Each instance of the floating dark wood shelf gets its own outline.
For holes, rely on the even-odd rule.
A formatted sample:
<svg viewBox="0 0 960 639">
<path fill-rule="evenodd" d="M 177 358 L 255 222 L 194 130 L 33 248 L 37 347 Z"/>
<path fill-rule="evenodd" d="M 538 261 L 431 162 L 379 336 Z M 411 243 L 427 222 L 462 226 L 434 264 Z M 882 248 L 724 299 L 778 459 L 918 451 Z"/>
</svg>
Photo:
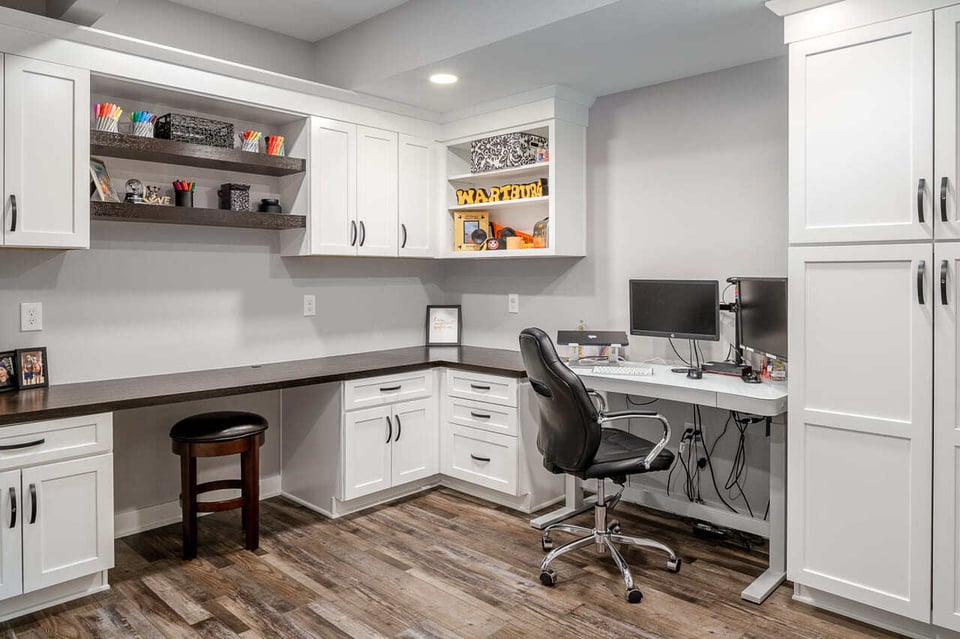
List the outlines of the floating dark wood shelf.
<svg viewBox="0 0 960 639">
<path fill-rule="evenodd" d="M 275 230 L 305 228 L 307 219 L 302 215 L 249 212 L 238 212 L 220 209 L 196 208 L 90 201 L 91 218 L 95 220 L 103 220 L 210 226 Z"/>
<path fill-rule="evenodd" d="M 270 176 L 286 176 L 305 172 L 306 160 L 299 158 L 275 156 L 232 149 L 207 146 L 163 139 L 97 131 L 91 131 L 91 142 L 90 147 L 92 155 L 202 168 L 222 170 Z"/>
</svg>

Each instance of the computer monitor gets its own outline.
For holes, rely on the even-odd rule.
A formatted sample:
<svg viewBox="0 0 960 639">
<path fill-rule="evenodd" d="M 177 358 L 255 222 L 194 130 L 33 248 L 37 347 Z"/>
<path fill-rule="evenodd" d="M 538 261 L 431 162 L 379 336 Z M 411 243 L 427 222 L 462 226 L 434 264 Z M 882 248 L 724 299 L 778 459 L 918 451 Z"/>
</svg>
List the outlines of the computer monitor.
<svg viewBox="0 0 960 639">
<path fill-rule="evenodd" d="M 715 280 L 629 280 L 630 334 L 660 337 L 715 341 L 719 340 L 719 285 Z"/>
<path fill-rule="evenodd" d="M 741 346 L 746 349 L 783 360 L 787 359 L 787 280 L 783 278 L 739 278 L 739 294 Z"/>
</svg>

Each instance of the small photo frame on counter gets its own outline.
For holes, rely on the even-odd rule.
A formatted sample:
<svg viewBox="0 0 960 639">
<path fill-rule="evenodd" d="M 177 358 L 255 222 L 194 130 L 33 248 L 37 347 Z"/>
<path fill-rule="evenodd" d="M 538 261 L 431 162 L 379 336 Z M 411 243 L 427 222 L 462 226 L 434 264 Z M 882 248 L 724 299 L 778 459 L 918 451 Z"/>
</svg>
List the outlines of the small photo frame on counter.
<svg viewBox="0 0 960 639">
<path fill-rule="evenodd" d="M 90 171 L 91 177 L 97 192 L 100 196 L 101 200 L 105 202 L 120 202 L 121 198 L 112 185 L 104 161 L 98 158 L 90 157 Z"/>
<path fill-rule="evenodd" d="M 4 352 L 0 352 L 0 392 L 15 390 L 18 386 L 18 379 L 16 361 L 17 363 L 17 355 L 15 351 L 8 351 Z"/>
<path fill-rule="evenodd" d="M 26 349 L 17 349 L 16 354 L 15 366 L 17 370 L 18 385 L 20 389 L 42 388 L 49 386 L 49 372 L 47 358 L 47 352 L 45 346 Z"/>
<path fill-rule="evenodd" d="M 426 323 L 426 346 L 459 346 L 461 342 L 462 326 L 461 305 L 428 305 Z"/>
</svg>

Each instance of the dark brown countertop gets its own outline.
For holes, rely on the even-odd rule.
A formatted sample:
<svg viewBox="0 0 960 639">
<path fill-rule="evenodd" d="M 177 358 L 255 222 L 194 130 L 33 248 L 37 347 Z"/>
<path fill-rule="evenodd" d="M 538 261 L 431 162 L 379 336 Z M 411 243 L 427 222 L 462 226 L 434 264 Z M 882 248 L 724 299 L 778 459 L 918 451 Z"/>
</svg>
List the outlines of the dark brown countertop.
<svg viewBox="0 0 960 639">
<path fill-rule="evenodd" d="M 418 347 L 405 348 L 258 365 L 59 385 L 0 394 L 0 425 L 53 419 L 155 405 L 203 399 L 384 375 L 425 368 L 446 367 L 518 378 L 526 377 L 519 352 L 477 347 Z"/>
</svg>

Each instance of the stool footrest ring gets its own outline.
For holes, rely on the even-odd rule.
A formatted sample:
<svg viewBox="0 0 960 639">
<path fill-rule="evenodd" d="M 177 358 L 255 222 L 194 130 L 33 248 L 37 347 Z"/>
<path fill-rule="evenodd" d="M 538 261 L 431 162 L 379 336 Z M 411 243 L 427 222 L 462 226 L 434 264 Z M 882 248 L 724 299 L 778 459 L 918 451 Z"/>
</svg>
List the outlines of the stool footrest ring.
<svg viewBox="0 0 960 639">
<path fill-rule="evenodd" d="M 240 508 L 244 506 L 244 500 L 241 496 L 237 498 L 212 502 L 197 502 L 197 512 L 218 512 Z"/>
<path fill-rule="evenodd" d="M 229 479 L 227 480 L 219 480 L 206 482 L 198 484 L 196 488 L 196 494 L 200 494 L 217 490 L 234 489 L 243 489 L 243 484 L 241 479 Z"/>
</svg>

